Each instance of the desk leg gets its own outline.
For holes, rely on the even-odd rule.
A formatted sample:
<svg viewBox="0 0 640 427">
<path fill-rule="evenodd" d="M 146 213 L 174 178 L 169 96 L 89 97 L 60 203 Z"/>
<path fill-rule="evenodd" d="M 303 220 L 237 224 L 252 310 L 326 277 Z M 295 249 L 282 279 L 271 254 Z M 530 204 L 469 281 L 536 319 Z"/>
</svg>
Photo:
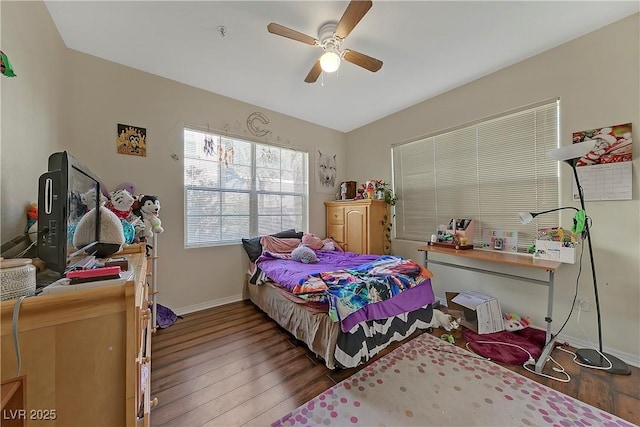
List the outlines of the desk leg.
<svg viewBox="0 0 640 427">
<path fill-rule="evenodd" d="M 544 321 L 547 323 L 545 344 L 547 344 L 551 341 L 552 335 L 551 330 L 551 326 L 553 310 L 554 281 L 554 272 L 549 270 L 548 291 L 548 304 L 547 315 Z"/>
<path fill-rule="evenodd" d="M 556 337 L 552 337 L 551 328 L 553 305 L 554 283 L 554 272 L 549 270 L 548 291 L 548 303 L 547 316 L 544 321 L 547 323 L 546 332 L 545 345 L 541 354 L 535 365 L 535 373 L 542 373 L 544 367 L 555 345 Z"/>
<path fill-rule="evenodd" d="M 514 279 L 527 281 L 548 286 L 548 297 L 547 314 L 544 321 L 547 323 L 546 330 L 545 345 L 540 356 L 535 364 L 535 373 L 542 373 L 544 367 L 554 347 L 557 336 L 553 337 L 551 331 L 551 327 L 553 307 L 554 283 L 554 271 L 548 271 L 548 281 L 546 281 L 519 276 L 489 271 L 465 266 L 458 266 L 457 268 L 484 273 L 502 277 L 506 277 Z M 456 267 L 456 266 L 448 263 L 433 260 L 434 264 L 444 265 L 452 267 Z M 428 251 L 425 251 L 425 266 L 428 266 Z"/>
</svg>

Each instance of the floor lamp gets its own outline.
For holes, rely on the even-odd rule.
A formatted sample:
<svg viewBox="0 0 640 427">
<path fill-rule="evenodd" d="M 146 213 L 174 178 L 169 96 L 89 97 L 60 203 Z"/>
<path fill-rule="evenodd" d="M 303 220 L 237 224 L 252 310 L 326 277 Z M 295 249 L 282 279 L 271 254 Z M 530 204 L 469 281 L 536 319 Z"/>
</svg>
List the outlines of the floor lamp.
<svg viewBox="0 0 640 427">
<path fill-rule="evenodd" d="M 594 290 L 595 304 L 597 316 L 598 338 L 598 350 L 592 349 L 577 349 L 576 356 L 580 363 L 591 367 L 598 368 L 610 373 L 627 375 L 631 373 L 629 366 L 623 361 L 616 357 L 603 352 L 602 334 L 600 309 L 596 274 L 593 251 L 589 226 L 589 221 L 584 220 L 584 231 L 583 235 L 586 235 L 588 244 Z M 585 212 L 585 205 L 583 191 L 579 181 L 576 165 L 577 160 L 593 149 L 595 141 L 585 141 L 587 142 L 578 143 L 552 150 L 547 153 L 548 156 L 556 160 L 568 163 L 572 168 L 578 191 L 582 211 Z"/>
</svg>

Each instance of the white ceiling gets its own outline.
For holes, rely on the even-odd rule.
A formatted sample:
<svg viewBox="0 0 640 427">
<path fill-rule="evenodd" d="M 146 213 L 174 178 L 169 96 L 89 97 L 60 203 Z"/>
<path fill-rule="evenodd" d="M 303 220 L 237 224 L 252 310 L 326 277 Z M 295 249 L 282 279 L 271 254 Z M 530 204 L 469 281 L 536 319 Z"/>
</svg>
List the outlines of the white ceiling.
<svg viewBox="0 0 640 427">
<path fill-rule="evenodd" d="M 316 38 L 320 26 L 328 21 L 339 21 L 349 1 L 58 1 L 45 2 L 66 47 L 343 132 L 347 132 L 556 46 L 639 11 L 639 1 L 373 1 L 373 6 L 341 45 L 382 60 L 385 64 L 376 74 L 344 61 L 337 74 L 321 76 L 315 84 L 304 83 L 304 78 L 323 51 L 319 48 L 268 33 L 267 24 L 274 22 Z M 585 64 L 602 56 L 604 52 L 593 52 L 593 58 L 585 58 Z M 217 28 L 221 25 L 226 27 L 226 36 L 222 38 Z"/>
</svg>

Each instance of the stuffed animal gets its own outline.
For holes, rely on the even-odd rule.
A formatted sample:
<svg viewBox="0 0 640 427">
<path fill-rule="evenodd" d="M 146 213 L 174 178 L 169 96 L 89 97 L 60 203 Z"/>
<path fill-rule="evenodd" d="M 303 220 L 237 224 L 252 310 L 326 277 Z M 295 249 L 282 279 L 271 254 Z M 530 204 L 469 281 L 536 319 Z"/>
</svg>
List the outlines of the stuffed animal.
<svg viewBox="0 0 640 427">
<path fill-rule="evenodd" d="M 314 234 L 310 233 L 304 233 L 302 238 L 301 240 L 302 244 L 303 244 L 314 250 L 317 250 L 322 249 L 324 244 L 323 241 Z"/>
<path fill-rule="evenodd" d="M 291 258 L 296 261 L 307 264 L 313 263 L 317 263 L 318 259 L 316 254 L 313 249 L 301 243 L 300 245 L 291 252 Z"/>
<path fill-rule="evenodd" d="M 86 208 L 87 212 L 96 207 L 95 204 L 95 199 L 96 187 L 90 189 L 84 193 L 80 194 L 80 199 L 82 203 Z M 105 206 L 108 200 L 106 196 L 101 193 L 100 196 L 100 206 Z"/>
<path fill-rule="evenodd" d="M 134 202 L 136 202 L 136 198 L 125 188 L 119 188 L 110 193 L 110 199 L 107 204 L 107 208 L 114 213 L 117 217 L 121 219 L 125 233 L 127 243 L 132 243 L 135 239 L 135 237 L 143 233 L 145 229 L 145 225 L 141 218 L 133 213 Z M 131 232 L 131 228 L 133 228 L 133 232 Z"/>
<path fill-rule="evenodd" d="M 134 214 L 140 217 L 144 224 L 145 228 L 142 233 L 142 237 L 149 238 L 153 237 L 153 233 L 162 233 L 164 230 L 161 224 L 160 218 L 158 217 L 160 208 L 160 202 L 158 197 L 153 195 L 138 195 L 138 205 L 134 210 Z"/>
<path fill-rule="evenodd" d="M 38 225 L 37 221 L 38 217 L 38 210 L 37 203 L 32 203 L 27 210 L 27 220 L 26 231 L 28 234 L 32 243 L 35 243 L 37 240 L 37 229 Z"/>
<path fill-rule="evenodd" d="M 128 219 L 132 214 L 133 209 L 133 205 L 135 200 L 134 196 L 126 189 L 119 189 L 109 193 L 110 199 L 107 204 L 107 208 L 113 212 L 118 218 L 123 219 Z"/>
<path fill-rule="evenodd" d="M 531 323 L 531 319 L 528 317 L 522 318 L 518 315 L 511 313 L 505 313 L 503 317 L 503 321 L 504 325 L 506 331 L 512 332 L 524 329 L 528 327 Z"/>
<path fill-rule="evenodd" d="M 121 250 L 122 246 L 125 242 L 125 238 L 122 226 L 119 218 L 111 211 L 102 206 L 97 208 L 100 212 L 100 238 L 99 243 L 91 248 L 91 252 L 95 252 L 96 257 L 102 258 L 107 257 Z M 93 208 L 80 220 L 73 234 L 72 241 L 74 247 L 80 249 L 95 241 L 95 232 L 96 208 Z"/>
</svg>

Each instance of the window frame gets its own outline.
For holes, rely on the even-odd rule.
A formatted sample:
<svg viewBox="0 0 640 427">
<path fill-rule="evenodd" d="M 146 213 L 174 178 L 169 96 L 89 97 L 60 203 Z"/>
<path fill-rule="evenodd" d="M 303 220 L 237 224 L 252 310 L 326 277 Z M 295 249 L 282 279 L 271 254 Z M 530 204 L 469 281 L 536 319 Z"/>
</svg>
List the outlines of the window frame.
<svg viewBox="0 0 640 427">
<path fill-rule="evenodd" d="M 308 229 L 309 213 L 309 157 L 307 151 L 290 145 L 279 145 L 264 141 L 255 140 L 242 136 L 238 136 L 215 130 L 201 128 L 191 125 L 185 125 L 183 129 L 183 192 L 184 248 L 188 249 L 221 246 L 241 243 L 241 239 L 279 231 L 289 228 L 304 230 Z M 190 219 L 195 216 L 193 212 L 197 208 L 189 209 L 190 199 L 188 194 L 192 191 L 203 191 L 222 196 L 226 193 L 231 194 L 248 194 L 248 210 L 242 212 L 237 216 L 248 216 L 248 229 L 240 236 L 236 236 L 226 239 L 194 239 L 189 236 Z M 243 165 L 250 168 L 250 175 L 248 188 L 240 188 L 226 187 L 223 183 L 222 174 L 225 167 L 224 161 L 219 162 L 216 153 L 208 158 L 202 154 L 195 155 L 187 152 L 187 132 L 197 133 L 201 138 L 212 137 L 218 143 L 222 141 L 250 145 L 249 165 Z M 302 190 L 298 191 L 260 189 L 257 184 L 260 180 L 258 171 L 272 169 L 266 166 L 260 166 L 256 154 L 259 147 L 265 147 L 270 152 L 275 149 L 280 155 L 283 150 L 299 153 L 301 157 L 297 172 L 304 178 L 302 183 L 297 180 L 292 181 L 294 186 L 300 186 Z M 259 198 L 270 195 L 284 197 L 291 196 L 300 198 L 300 214 L 294 215 L 302 217 L 295 227 L 284 226 L 280 229 L 261 232 L 259 218 L 267 216 L 280 218 L 281 226 L 283 221 L 285 208 L 280 204 L 280 214 L 265 215 L 260 213 Z M 194 162 L 208 162 L 216 167 L 214 174 L 218 174 L 219 181 L 217 185 L 200 185 L 188 184 L 187 174 L 190 160 Z M 220 236 L 224 233 L 224 218 L 236 216 L 223 212 L 222 205 L 220 210 L 217 214 L 206 215 L 212 218 L 219 218 Z M 282 160 L 278 160 L 280 177 L 277 182 L 280 186 L 283 181 L 282 173 L 285 165 Z"/>
<path fill-rule="evenodd" d="M 518 212 L 525 211 L 535 212 L 560 207 L 561 185 L 559 163 L 545 155 L 547 151 L 559 147 L 560 109 L 559 98 L 554 98 L 424 136 L 391 146 L 393 184 L 398 200 L 394 209 L 396 224 L 394 230 L 396 238 L 404 240 L 427 242 L 441 224 L 448 224 L 454 213 L 460 212 L 456 219 L 471 218 L 476 220 L 473 243 L 477 245 L 483 244 L 484 230 L 518 231 L 518 250 L 523 251 L 534 242 L 538 229 L 558 226 L 561 212 L 537 216 L 532 224 L 522 225 L 518 219 Z M 532 177 L 527 175 L 528 168 L 522 167 L 522 178 L 529 193 L 534 193 L 532 201 L 518 195 L 512 199 L 505 198 L 508 193 L 491 192 L 491 179 L 487 173 L 487 156 L 480 152 L 492 143 L 486 137 L 489 127 L 499 125 L 501 121 L 517 129 L 513 136 L 498 134 L 505 141 L 519 143 L 518 147 L 531 147 L 527 156 L 534 160 Z M 523 130 L 511 123 L 522 118 L 532 119 L 527 115 L 533 115 L 533 135 L 517 133 Z M 491 213 L 484 199 L 488 193 L 492 202 L 504 199 L 505 205 L 511 207 L 506 211 Z M 464 155 L 454 159 L 454 153 L 462 147 L 474 151 L 473 155 Z M 497 187 L 515 186 L 502 174 L 501 180 L 492 184 Z M 519 174 L 518 167 L 509 164 L 508 174 Z M 457 144 L 457 137 L 467 138 L 466 145 Z M 515 155 L 510 160 L 515 163 L 523 157 Z M 460 182 L 466 182 L 469 186 L 460 189 Z M 504 157 L 502 161 L 509 161 L 509 157 Z M 463 204 L 454 198 L 463 199 Z M 486 147 L 480 148 L 481 141 Z"/>
</svg>

